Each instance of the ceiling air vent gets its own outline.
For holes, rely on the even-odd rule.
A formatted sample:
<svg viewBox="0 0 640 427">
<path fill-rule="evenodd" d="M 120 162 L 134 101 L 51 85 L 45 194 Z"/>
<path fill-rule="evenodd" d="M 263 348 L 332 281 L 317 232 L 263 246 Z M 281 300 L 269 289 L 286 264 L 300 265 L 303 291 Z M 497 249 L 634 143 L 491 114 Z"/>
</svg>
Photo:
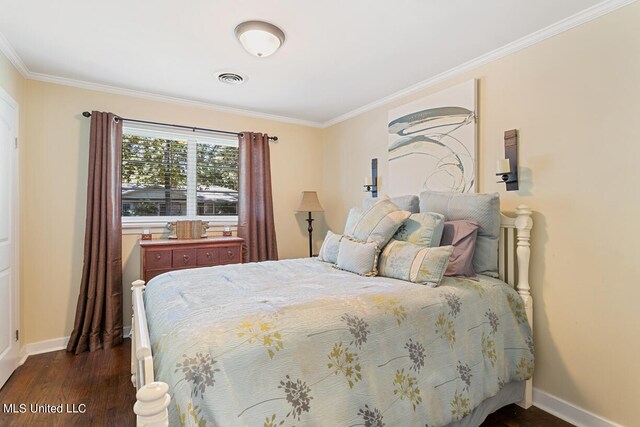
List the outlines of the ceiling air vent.
<svg viewBox="0 0 640 427">
<path fill-rule="evenodd" d="M 221 82 L 232 85 L 238 85 L 242 84 L 246 81 L 245 77 L 239 74 L 231 72 L 222 72 L 217 74 L 217 79 Z"/>
</svg>

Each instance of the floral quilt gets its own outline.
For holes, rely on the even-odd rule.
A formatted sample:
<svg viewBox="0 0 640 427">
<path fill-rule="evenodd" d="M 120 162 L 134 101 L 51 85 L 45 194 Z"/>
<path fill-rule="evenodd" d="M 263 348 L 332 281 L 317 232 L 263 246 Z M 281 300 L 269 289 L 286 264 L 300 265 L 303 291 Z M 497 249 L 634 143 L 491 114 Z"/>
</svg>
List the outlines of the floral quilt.
<svg viewBox="0 0 640 427">
<path fill-rule="evenodd" d="M 521 299 L 513 289 L 497 279 L 481 276 L 479 281 L 446 277 L 438 288 L 381 277 L 363 277 L 341 271 L 315 259 L 299 259 L 176 271 L 156 277 L 146 287 L 145 299 L 157 380 L 167 382 L 171 392 L 170 425 L 209 426 L 405 426 L 441 426 L 463 418 L 485 399 L 496 394 L 508 382 L 531 378 L 534 365 L 532 336 Z"/>
</svg>

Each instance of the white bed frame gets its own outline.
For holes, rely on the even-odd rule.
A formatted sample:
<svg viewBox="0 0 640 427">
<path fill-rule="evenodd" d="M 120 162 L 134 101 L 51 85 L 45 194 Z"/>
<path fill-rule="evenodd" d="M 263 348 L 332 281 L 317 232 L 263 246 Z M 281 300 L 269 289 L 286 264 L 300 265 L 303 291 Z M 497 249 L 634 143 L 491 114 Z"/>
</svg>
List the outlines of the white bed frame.
<svg viewBox="0 0 640 427">
<path fill-rule="evenodd" d="M 155 381 L 154 374 L 153 360 L 143 296 L 145 281 L 137 280 L 132 283 L 132 300 L 133 310 L 131 336 L 132 341 L 131 348 L 131 380 L 137 391 L 134 411 L 137 416 L 137 426 L 146 426 L 151 427 L 168 426 L 168 406 L 170 402 L 169 389 L 167 383 Z M 515 288 L 523 300 L 529 323 L 533 329 L 533 302 L 530 294 L 529 277 L 530 243 L 530 231 L 533 225 L 530 209 L 524 205 L 519 205 L 514 218 L 501 213 L 501 226 L 499 246 L 499 278 Z M 524 399 L 517 404 L 526 409 L 532 405 L 532 379 L 526 382 Z"/>
</svg>

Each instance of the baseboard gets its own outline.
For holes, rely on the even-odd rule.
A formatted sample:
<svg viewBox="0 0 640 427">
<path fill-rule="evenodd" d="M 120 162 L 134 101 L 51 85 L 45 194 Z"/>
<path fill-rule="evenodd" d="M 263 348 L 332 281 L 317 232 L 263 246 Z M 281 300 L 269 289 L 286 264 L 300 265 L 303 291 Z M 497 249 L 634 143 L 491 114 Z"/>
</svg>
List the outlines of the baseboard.
<svg viewBox="0 0 640 427">
<path fill-rule="evenodd" d="M 22 347 L 20 354 L 20 365 L 22 365 L 26 360 L 28 356 L 57 351 L 65 349 L 70 337 L 68 336 L 33 343 L 29 343 Z M 130 336 L 131 326 L 127 326 L 123 328 L 123 336 L 126 338 Z"/>
<path fill-rule="evenodd" d="M 623 427 L 621 425 L 608 420 L 545 392 L 534 387 L 533 392 L 533 405 L 557 417 L 577 426 L 604 427 Z"/>
<path fill-rule="evenodd" d="M 22 347 L 20 350 L 18 365 L 19 366 L 23 365 L 28 357 L 29 355 L 27 352 L 25 347 Z"/>
<path fill-rule="evenodd" d="M 30 343 L 25 345 L 25 350 L 26 354 L 30 356 L 65 349 L 69 339 L 68 335 L 67 337 L 64 337 L 41 341 L 40 342 Z"/>
</svg>

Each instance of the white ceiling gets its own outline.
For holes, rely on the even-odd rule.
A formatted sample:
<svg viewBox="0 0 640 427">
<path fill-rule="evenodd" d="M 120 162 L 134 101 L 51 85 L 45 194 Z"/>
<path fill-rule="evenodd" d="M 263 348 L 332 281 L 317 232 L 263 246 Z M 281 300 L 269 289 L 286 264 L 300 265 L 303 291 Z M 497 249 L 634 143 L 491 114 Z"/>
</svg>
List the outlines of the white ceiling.
<svg viewBox="0 0 640 427">
<path fill-rule="evenodd" d="M 540 30 L 558 23 L 580 21 L 575 15 L 597 4 L 602 0 L 326 0 L 318 1 L 286 0 L 247 0 L 237 1 L 209 0 L 113 0 L 106 2 L 67 0 L 1 0 L 0 31 L 34 78 L 52 76 L 140 91 L 322 124 L 473 60 Z M 286 33 L 286 41 L 280 50 L 269 58 L 256 58 L 246 53 L 234 37 L 234 27 L 241 22 L 256 19 L 275 23 Z M 248 76 L 248 82 L 241 86 L 224 85 L 215 79 L 215 71 L 234 70 Z M 629 2 L 609 0 L 607 6 Z M 602 4 L 590 11 L 605 8 Z"/>
</svg>

